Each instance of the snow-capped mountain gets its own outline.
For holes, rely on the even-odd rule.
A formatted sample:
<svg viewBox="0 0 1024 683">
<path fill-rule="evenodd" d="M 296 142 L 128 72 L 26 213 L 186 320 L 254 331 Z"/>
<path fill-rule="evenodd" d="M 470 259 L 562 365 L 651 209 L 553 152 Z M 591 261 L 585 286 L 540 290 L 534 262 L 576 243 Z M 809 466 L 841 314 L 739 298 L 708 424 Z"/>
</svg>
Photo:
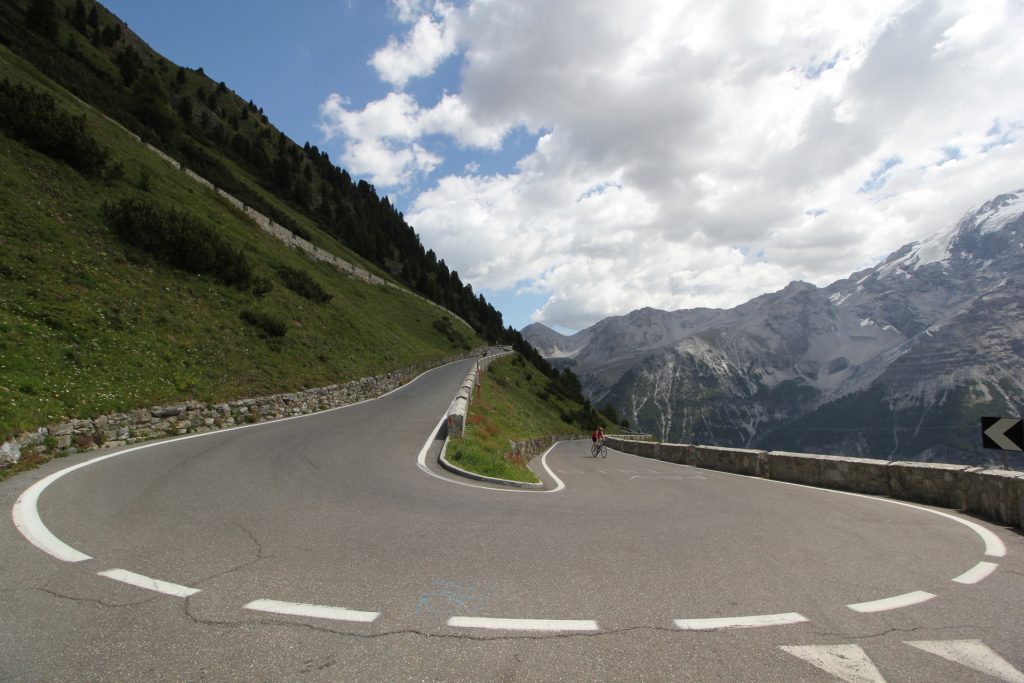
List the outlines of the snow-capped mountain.
<svg viewBox="0 0 1024 683">
<path fill-rule="evenodd" d="M 1003 458 L 998 452 L 980 449 L 979 415 L 1020 415 L 1024 399 L 1024 190 L 998 196 L 962 217 L 955 225 L 920 242 L 905 245 L 878 265 L 821 289 L 801 281 L 728 310 L 697 309 L 668 312 L 646 309 L 607 319 L 568 338 L 536 323 L 524 329 L 523 336 L 551 361 L 574 368 L 595 405 L 611 404 L 633 423 L 667 440 L 889 458 L 974 462 Z"/>
</svg>

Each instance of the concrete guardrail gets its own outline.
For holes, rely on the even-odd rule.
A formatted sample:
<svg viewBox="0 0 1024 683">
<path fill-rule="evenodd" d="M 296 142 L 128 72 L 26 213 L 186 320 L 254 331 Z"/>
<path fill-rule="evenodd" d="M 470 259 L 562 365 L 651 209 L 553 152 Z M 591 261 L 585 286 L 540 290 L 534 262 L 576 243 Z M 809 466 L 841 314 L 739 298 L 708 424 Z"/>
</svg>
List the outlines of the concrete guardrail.
<svg viewBox="0 0 1024 683">
<path fill-rule="evenodd" d="M 912 462 L 797 453 L 740 449 L 634 440 L 609 435 L 607 442 L 610 447 L 629 454 L 696 467 L 813 486 L 876 495 L 952 508 L 986 517 L 998 523 L 1019 527 L 1024 526 L 1024 473 L 957 465 Z"/>
<path fill-rule="evenodd" d="M 473 394 L 476 389 L 479 373 L 484 371 L 495 359 L 509 354 L 509 352 L 499 352 L 482 358 L 475 363 L 464 380 L 450 406 L 448 412 L 448 438 L 457 438 L 464 437 L 465 424 Z"/>
</svg>

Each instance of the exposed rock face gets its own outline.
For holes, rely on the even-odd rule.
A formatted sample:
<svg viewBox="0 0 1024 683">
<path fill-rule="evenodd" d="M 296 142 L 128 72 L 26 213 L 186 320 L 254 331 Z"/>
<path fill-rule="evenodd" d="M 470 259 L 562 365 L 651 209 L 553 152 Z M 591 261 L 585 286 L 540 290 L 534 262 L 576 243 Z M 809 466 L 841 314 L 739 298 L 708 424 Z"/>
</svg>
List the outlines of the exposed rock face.
<svg viewBox="0 0 1024 683">
<path fill-rule="evenodd" d="M 1024 398 L 1024 190 L 1001 195 L 965 215 L 954 226 L 919 243 L 905 245 L 880 264 L 822 289 L 800 281 L 729 310 L 698 309 L 668 312 L 645 309 L 602 321 L 569 338 L 537 324 L 522 330 L 525 337 L 555 363 L 572 366 L 595 404 L 612 403 L 621 415 L 665 440 L 886 458 L 979 463 L 1002 458 L 1001 452 L 981 450 L 979 415 L 1021 415 Z"/>
</svg>

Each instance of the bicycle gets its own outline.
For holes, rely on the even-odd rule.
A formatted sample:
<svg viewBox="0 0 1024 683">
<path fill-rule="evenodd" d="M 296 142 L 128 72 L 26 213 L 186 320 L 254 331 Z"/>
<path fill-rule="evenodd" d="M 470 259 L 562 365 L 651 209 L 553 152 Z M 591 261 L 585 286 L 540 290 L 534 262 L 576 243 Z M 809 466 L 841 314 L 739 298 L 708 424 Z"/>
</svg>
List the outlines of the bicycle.
<svg viewBox="0 0 1024 683">
<path fill-rule="evenodd" d="M 607 457 L 607 451 L 604 440 L 600 440 L 593 443 L 591 451 L 592 457 L 596 458 L 600 455 L 602 457 Z"/>
</svg>

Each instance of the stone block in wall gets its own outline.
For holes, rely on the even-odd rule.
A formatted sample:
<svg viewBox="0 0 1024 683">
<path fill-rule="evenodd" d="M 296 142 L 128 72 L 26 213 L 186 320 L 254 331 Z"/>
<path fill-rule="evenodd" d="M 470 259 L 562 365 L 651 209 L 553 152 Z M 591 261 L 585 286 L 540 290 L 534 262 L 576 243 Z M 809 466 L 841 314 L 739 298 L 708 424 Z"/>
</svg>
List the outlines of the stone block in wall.
<svg viewBox="0 0 1024 683">
<path fill-rule="evenodd" d="M 962 474 L 965 511 L 977 513 L 1001 523 L 1020 527 L 1024 518 L 1024 473 L 1004 470 L 991 470 L 972 468 Z"/>
<path fill-rule="evenodd" d="M 61 437 L 69 435 L 73 432 L 73 424 L 69 421 L 59 423 L 50 428 L 50 435 L 57 437 Z"/>
<path fill-rule="evenodd" d="M 772 451 L 767 454 L 769 479 L 876 495 L 889 495 L 888 469 L 889 461 L 881 460 Z"/>
<path fill-rule="evenodd" d="M 184 405 L 180 405 L 157 406 L 152 407 L 149 412 L 155 417 L 160 418 L 165 418 L 180 415 L 185 409 Z"/>
<path fill-rule="evenodd" d="M 890 495 L 894 498 L 959 509 L 962 505 L 961 496 L 961 474 L 972 468 L 964 465 L 899 461 L 890 463 L 889 468 Z"/>
<path fill-rule="evenodd" d="M 21 447 L 17 441 L 12 439 L 3 443 L 0 447 L 0 468 L 17 463 L 21 457 Z"/>
</svg>

